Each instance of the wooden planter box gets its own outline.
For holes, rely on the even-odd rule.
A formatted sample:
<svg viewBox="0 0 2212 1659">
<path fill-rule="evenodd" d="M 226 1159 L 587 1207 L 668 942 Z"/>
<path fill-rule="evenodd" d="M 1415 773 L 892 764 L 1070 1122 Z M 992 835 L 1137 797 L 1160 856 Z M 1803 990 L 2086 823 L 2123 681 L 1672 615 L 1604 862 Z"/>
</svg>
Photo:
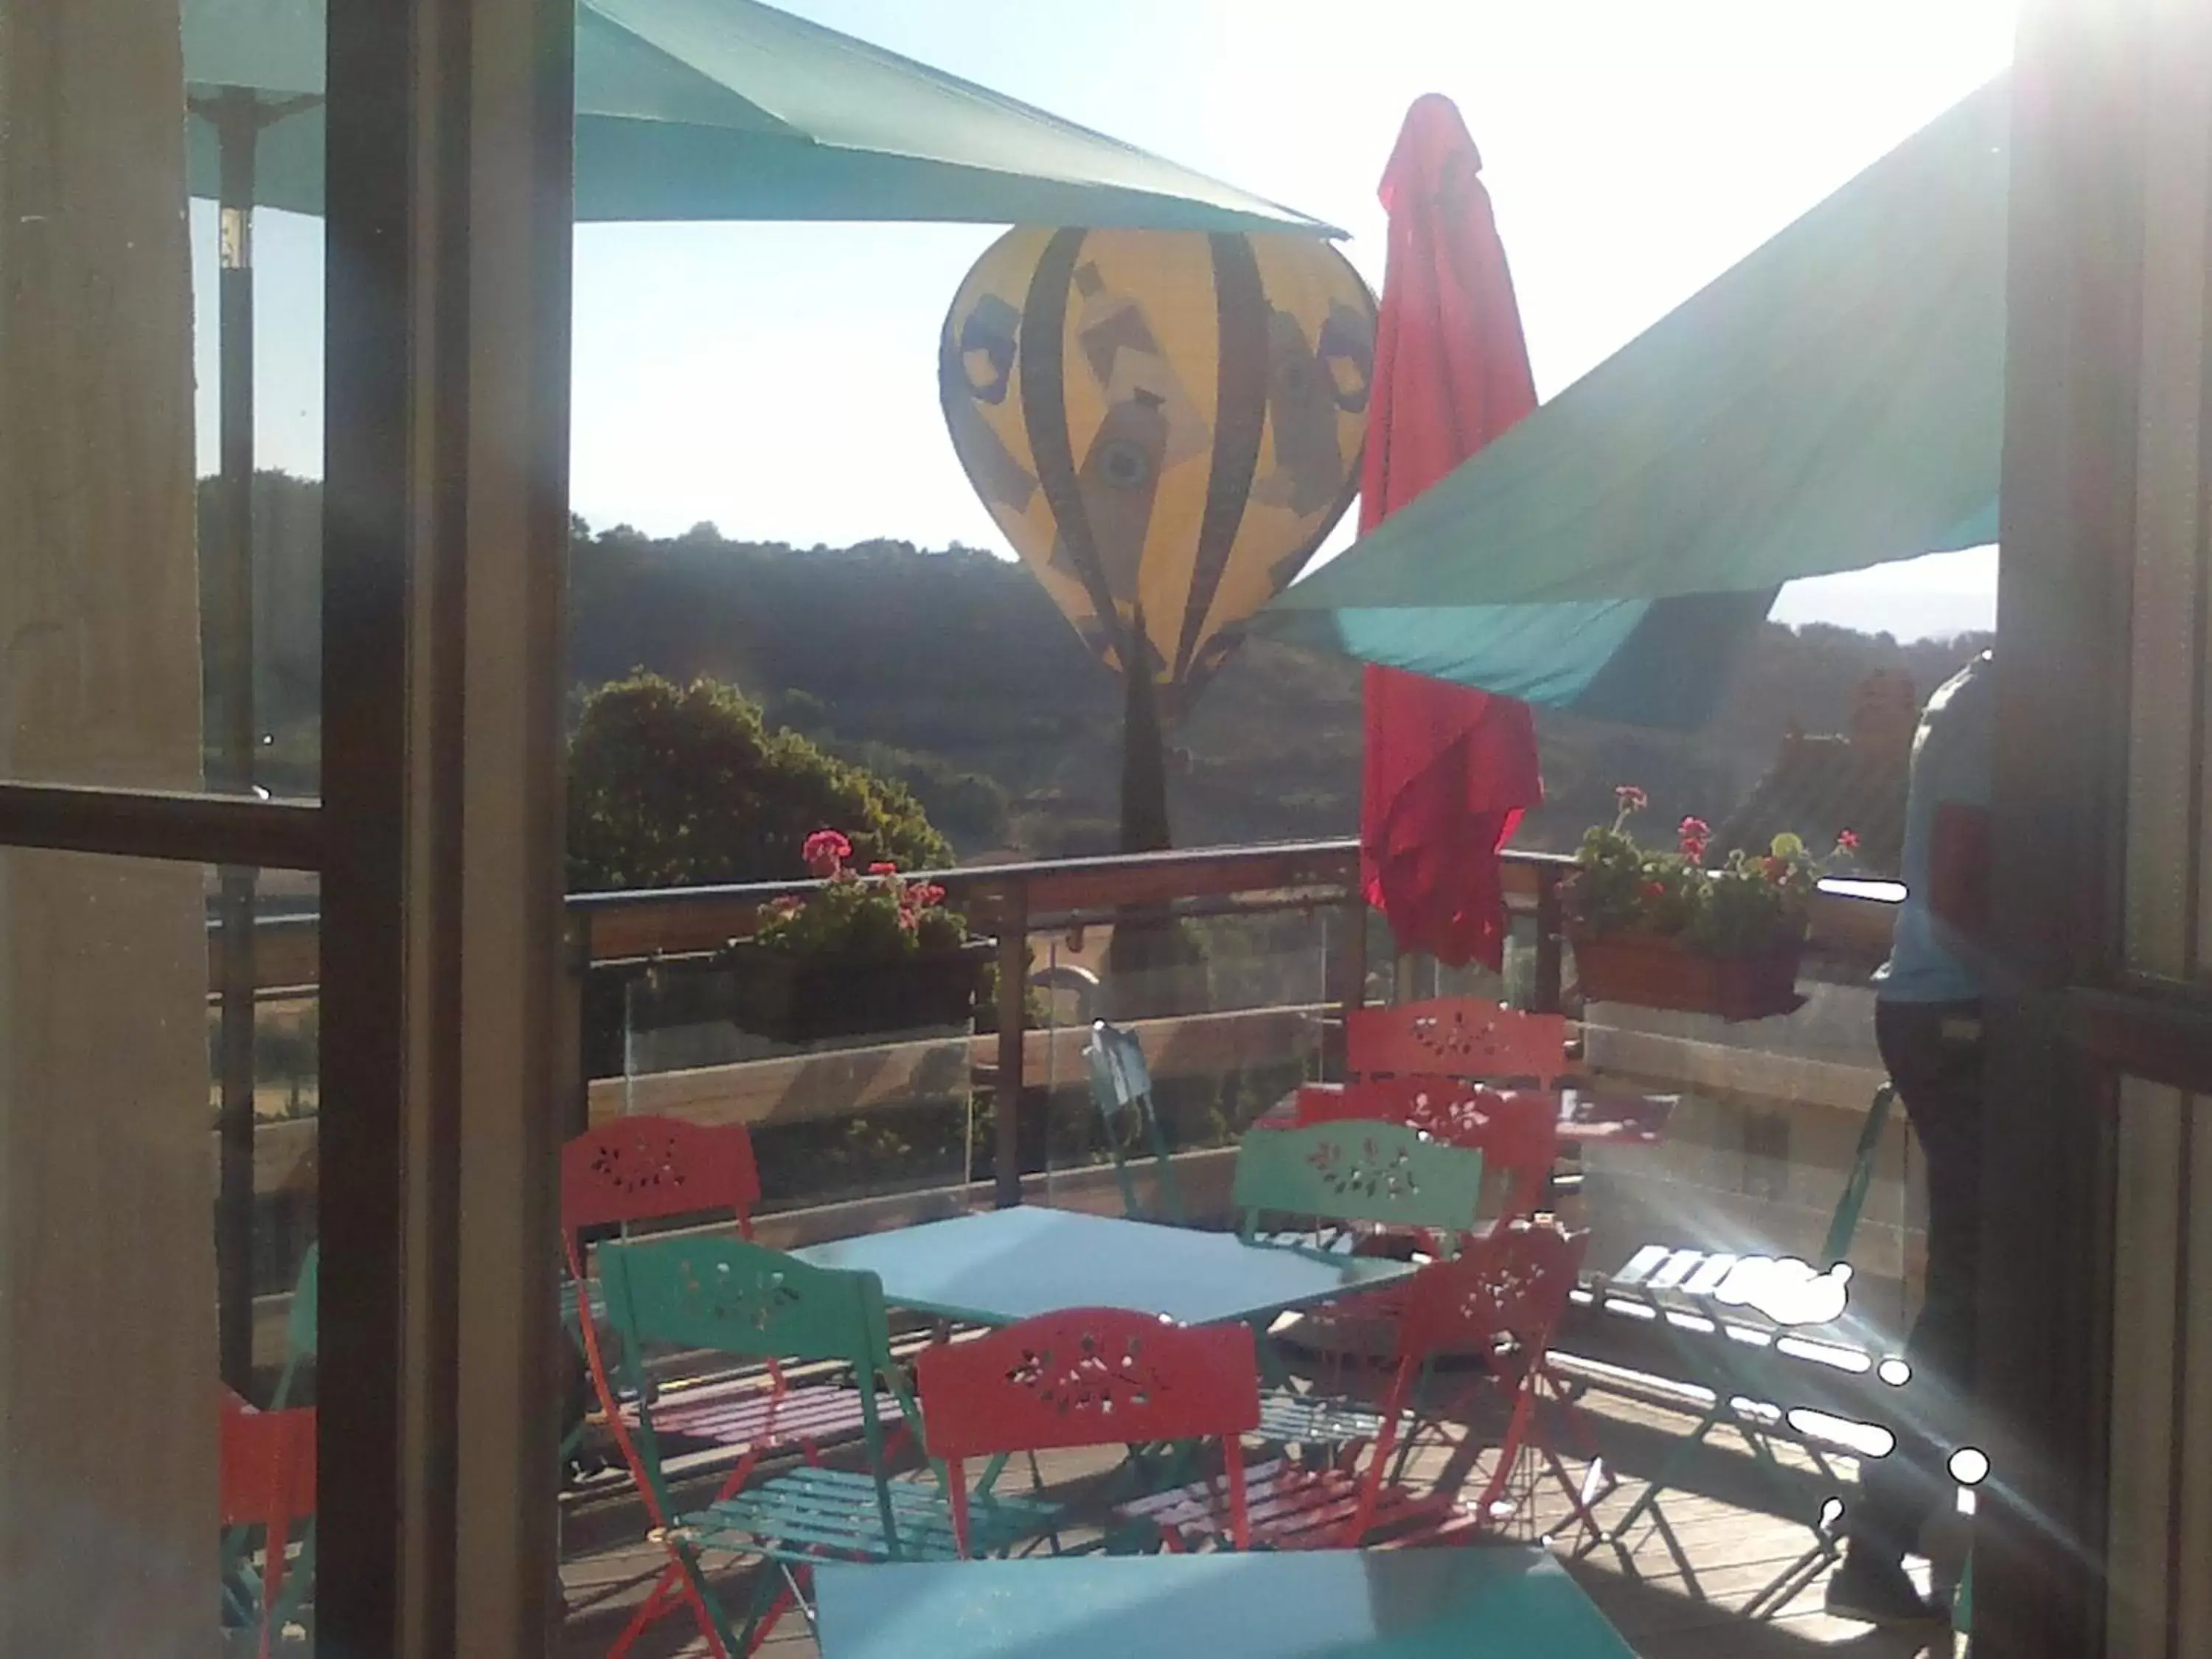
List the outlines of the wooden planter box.
<svg viewBox="0 0 2212 1659">
<path fill-rule="evenodd" d="M 1695 951 L 1670 939 L 1633 933 L 1594 935 L 1570 929 L 1580 987 L 1585 1000 L 1713 1014 L 1733 1022 L 1790 1013 L 1804 1004 L 1795 986 L 1804 947 L 1802 938 L 1753 957 L 1717 957 Z"/>
<path fill-rule="evenodd" d="M 728 975 L 730 1018 L 740 1030 L 793 1044 L 895 1033 L 970 1027 L 980 975 L 994 953 L 993 940 L 972 939 L 956 949 L 925 951 L 908 957 L 863 960 L 789 953 L 742 942 L 728 948 L 720 964 Z"/>
</svg>

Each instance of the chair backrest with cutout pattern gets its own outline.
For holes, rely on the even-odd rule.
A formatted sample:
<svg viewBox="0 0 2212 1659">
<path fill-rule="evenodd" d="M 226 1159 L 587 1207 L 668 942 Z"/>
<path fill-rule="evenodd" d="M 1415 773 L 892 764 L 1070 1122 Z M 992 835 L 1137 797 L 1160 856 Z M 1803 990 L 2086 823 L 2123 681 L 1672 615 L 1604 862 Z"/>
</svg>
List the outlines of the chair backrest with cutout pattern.
<svg viewBox="0 0 2212 1659">
<path fill-rule="evenodd" d="M 1366 1119 L 1404 1124 L 1445 1144 L 1481 1152 L 1487 1169 L 1503 1174 L 1508 1184 L 1500 1219 L 1531 1218 L 1544 1205 L 1549 1177 L 1559 1156 L 1559 1109 L 1555 1097 L 1538 1091 L 1502 1091 L 1449 1078 L 1409 1075 L 1355 1080 L 1341 1086 L 1307 1086 L 1297 1093 L 1295 1109 L 1297 1127 Z"/>
<path fill-rule="evenodd" d="M 927 1347 L 915 1359 L 916 1377 L 927 1452 L 945 1461 L 957 1539 L 966 1552 L 969 1504 L 963 1460 L 1056 1449 L 1215 1439 L 1220 1443 L 1230 1502 L 1230 1537 L 1241 1548 L 1250 1540 L 1239 1437 L 1258 1427 L 1260 1414 L 1255 1338 L 1248 1325 L 1181 1327 L 1152 1315 L 1121 1309 L 1086 1308 L 1037 1316 L 973 1340 Z"/>
<path fill-rule="evenodd" d="M 1402 1124 L 1362 1119 L 1288 1129 L 1255 1128 L 1241 1141 L 1232 1182 L 1232 1205 L 1248 1237 L 1255 1231 L 1261 1212 L 1340 1223 L 1358 1222 L 1461 1233 L 1474 1226 L 1482 1198 L 1482 1154 L 1434 1140 Z"/>
<path fill-rule="evenodd" d="M 1480 998 L 1450 998 L 1352 1010 L 1346 1018 L 1346 1066 L 1355 1075 L 1419 1074 L 1494 1082 L 1528 1079 L 1548 1089 L 1571 1071 L 1565 1057 L 1566 1023 L 1562 1015 L 1526 1012 Z"/>
<path fill-rule="evenodd" d="M 1454 1259 L 1425 1267 L 1409 1281 L 1399 1334 L 1401 1359 L 1410 1364 L 1444 1353 L 1480 1351 L 1506 1339 L 1538 1355 L 1544 1351 L 1568 1305 L 1588 1245 L 1588 1232 L 1570 1232 L 1551 1224 L 1518 1224 L 1498 1229 Z"/>
<path fill-rule="evenodd" d="M 594 1228 L 696 1214 L 729 1214 L 746 1234 L 762 1192 L 750 1133 L 743 1124 L 705 1126 L 664 1116 L 641 1115 L 595 1126 L 566 1142 L 562 1153 L 562 1225 L 573 1245 L 582 1232 Z"/>
</svg>

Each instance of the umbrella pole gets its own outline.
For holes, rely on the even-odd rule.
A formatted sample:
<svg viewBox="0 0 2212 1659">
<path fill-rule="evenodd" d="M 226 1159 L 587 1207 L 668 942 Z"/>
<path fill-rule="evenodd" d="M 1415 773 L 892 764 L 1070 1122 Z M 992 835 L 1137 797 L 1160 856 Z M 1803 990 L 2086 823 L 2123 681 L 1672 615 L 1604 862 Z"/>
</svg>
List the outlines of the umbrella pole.
<svg viewBox="0 0 2212 1659">
<path fill-rule="evenodd" d="M 1172 845 L 1167 800 L 1164 739 L 1159 720 L 1157 694 L 1151 674 L 1139 666 L 1124 672 L 1126 691 L 1122 762 L 1121 851 L 1131 854 L 1167 850 Z"/>
<path fill-rule="evenodd" d="M 1109 1017 L 1124 1020 L 1167 1013 L 1199 1012 L 1206 1003 L 1203 957 L 1182 921 L 1161 907 L 1133 907 L 1123 911 L 1115 925 L 1107 955 Z M 1164 851 L 1170 846 L 1164 744 L 1156 688 L 1148 672 L 1127 672 L 1121 799 L 1121 851 L 1131 854 Z M 1140 618 L 1136 637 L 1142 638 Z"/>
<path fill-rule="evenodd" d="M 251 91 L 232 88 L 219 94 L 209 109 L 217 137 L 219 161 L 219 439 L 220 466 L 216 580 L 207 588 L 213 626 L 209 630 L 219 714 L 210 784 L 223 793 L 252 794 L 255 786 L 254 592 L 252 498 L 254 461 L 254 284 L 252 249 L 256 149 L 263 116 Z M 226 866 L 219 876 L 219 1166 L 217 1223 L 220 1364 L 224 1381 L 244 1395 L 252 1372 L 255 1161 L 256 872 Z"/>
</svg>

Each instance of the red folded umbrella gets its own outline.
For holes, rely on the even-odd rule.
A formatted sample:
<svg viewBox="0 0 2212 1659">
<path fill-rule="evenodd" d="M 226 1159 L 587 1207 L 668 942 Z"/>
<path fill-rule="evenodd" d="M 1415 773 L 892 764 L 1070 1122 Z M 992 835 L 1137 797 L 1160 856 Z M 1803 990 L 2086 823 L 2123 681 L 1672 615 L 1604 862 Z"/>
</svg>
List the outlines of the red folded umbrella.
<svg viewBox="0 0 2212 1659">
<path fill-rule="evenodd" d="M 1511 280 L 1480 173 L 1480 157 L 1455 105 L 1431 94 L 1413 104 L 1382 183 L 1380 197 L 1389 216 L 1388 258 L 1363 483 L 1360 530 L 1365 533 L 1535 407 L 1536 399 Z M 1384 913 L 1402 950 L 1425 951 L 1454 966 L 1475 959 L 1499 967 L 1506 925 L 1498 853 L 1541 791 L 1534 729 L 1527 705 L 1390 669 L 1370 666 L 1365 674 L 1366 738 L 1362 820 L 1363 877 L 1367 900 Z"/>
</svg>

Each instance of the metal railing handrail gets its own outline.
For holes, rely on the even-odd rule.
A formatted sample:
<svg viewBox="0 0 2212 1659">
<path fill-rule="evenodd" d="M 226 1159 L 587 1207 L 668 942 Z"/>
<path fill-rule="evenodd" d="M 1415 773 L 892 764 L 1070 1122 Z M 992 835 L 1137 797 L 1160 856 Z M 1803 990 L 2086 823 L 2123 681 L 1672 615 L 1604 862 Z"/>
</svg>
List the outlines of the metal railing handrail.
<svg viewBox="0 0 2212 1659">
<path fill-rule="evenodd" d="M 1359 843 L 1349 838 L 960 866 L 924 874 L 982 927 L 1003 931 L 1016 908 L 1026 927 L 1094 920 L 1128 908 L 1257 893 L 1296 895 L 1288 904 L 1322 902 L 1358 896 Z M 576 894 L 568 896 L 574 966 L 712 951 L 750 932 L 759 909 L 780 896 L 805 894 L 821 884 L 807 879 Z M 1814 944 L 1863 957 L 1886 949 L 1895 894 L 1869 890 L 1869 883 L 1825 882 L 1814 921 Z M 316 981 L 319 917 L 308 914 L 261 918 L 256 926 L 256 988 L 306 993 Z M 1547 942 L 1557 926 L 1549 916 L 1558 882 L 1573 866 L 1568 855 L 1508 849 L 1503 859 L 1507 897 L 1537 908 Z M 220 935 L 220 922 L 209 923 L 211 952 Z M 1552 969 L 1547 952 L 1539 979 Z"/>
</svg>

